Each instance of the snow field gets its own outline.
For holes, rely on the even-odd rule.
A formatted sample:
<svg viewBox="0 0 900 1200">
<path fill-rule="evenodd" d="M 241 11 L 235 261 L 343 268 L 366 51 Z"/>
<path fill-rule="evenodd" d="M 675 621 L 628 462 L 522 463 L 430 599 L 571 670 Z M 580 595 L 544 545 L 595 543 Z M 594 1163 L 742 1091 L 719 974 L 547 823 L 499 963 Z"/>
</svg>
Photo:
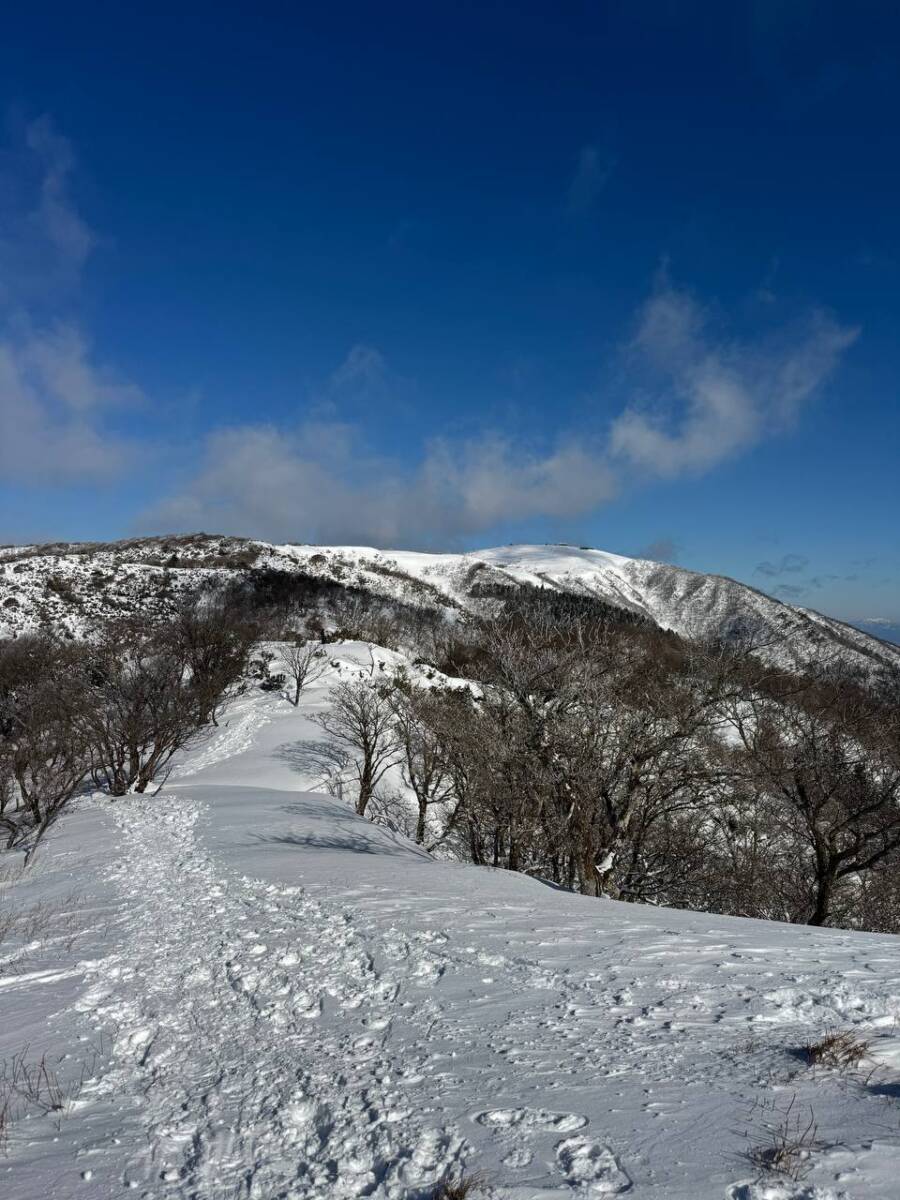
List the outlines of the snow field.
<svg viewBox="0 0 900 1200">
<path fill-rule="evenodd" d="M 518 1200 L 631 1196 L 641 1200 L 895 1200 L 900 1161 L 900 942 L 896 938 L 793 927 L 583 899 L 522 876 L 431 859 L 400 836 L 365 822 L 339 801 L 316 793 L 283 748 L 317 733 L 307 715 L 325 701 L 329 680 L 372 665 L 366 647 L 335 649 L 340 665 L 294 710 L 282 697 L 254 692 L 240 698 L 211 739 L 185 758 L 158 796 L 82 803 L 57 827 L 21 890 L 24 904 L 79 896 L 62 930 L 45 929 L 31 946 L 0 955 L 0 1061 L 28 1045 L 66 1078 L 89 1070 L 61 1116 L 17 1119 L 0 1165 L 0 1195 L 17 1200 L 105 1200 L 132 1194 L 144 1200 L 343 1200 L 428 1200 L 440 1180 L 463 1169 L 485 1174 L 488 1197 Z M 747 1155 L 791 1106 L 815 1115 L 820 1142 L 802 1179 L 761 1175 Z M 830 1028 L 851 1029 L 870 1043 L 870 1058 L 857 1073 L 810 1070 L 798 1050 Z"/>
</svg>

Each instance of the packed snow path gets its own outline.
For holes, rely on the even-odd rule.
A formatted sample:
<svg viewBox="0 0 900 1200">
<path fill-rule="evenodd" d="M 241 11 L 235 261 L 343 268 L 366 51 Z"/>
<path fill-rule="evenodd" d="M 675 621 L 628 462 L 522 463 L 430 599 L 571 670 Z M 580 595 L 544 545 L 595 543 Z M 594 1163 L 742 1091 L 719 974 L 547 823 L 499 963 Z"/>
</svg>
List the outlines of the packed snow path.
<svg viewBox="0 0 900 1200">
<path fill-rule="evenodd" d="M 335 799 L 310 793 L 288 748 L 311 732 L 303 717 L 276 698 L 245 698 L 210 743 L 190 757 L 160 796 L 89 804 L 59 825 L 25 886 L 38 899 L 78 892 L 79 938 L 62 943 L 45 969 L 0 970 L 0 1060 L 28 1042 L 63 1072 L 86 1065 L 86 1082 L 59 1121 L 35 1116 L 14 1125 L 0 1170 L 0 1196 L 18 1200 L 105 1200 L 132 1194 L 144 1200 L 427 1200 L 438 1181 L 461 1169 L 483 1174 L 496 1200 L 554 1200 L 622 1196 L 639 1200 L 896 1200 L 900 1160 L 900 939 L 814 930 L 587 900 L 510 873 L 434 861 L 403 838 L 371 825 Z M 818 1141 L 805 1178 L 761 1177 L 747 1156 L 792 1104 L 818 1121 Z M 872 1045 L 864 1070 L 847 1074 L 809 1070 L 797 1051 L 829 1028 L 853 1029 Z"/>
<path fill-rule="evenodd" d="M 125 851 L 110 875 L 120 884 L 133 914 L 124 952 L 96 965 L 97 980 L 81 1006 L 115 1027 L 114 1065 L 100 1086 L 132 1109 L 140 1130 L 130 1134 L 139 1150 L 128 1168 L 125 1183 L 146 1195 L 264 1200 L 377 1195 L 394 1198 L 429 1194 L 459 1153 L 461 1138 L 412 1113 L 406 1088 L 418 1080 L 415 1065 L 391 1062 L 386 1049 L 393 1022 L 423 1021 L 423 1007 L 399 995 L 408 965 L 379 969 L 346 915 L 311 900 L 300 887 L 282 887 L 220 873 L 193 837 L 199 806 L 189 798 L 130 800 L 116 810 Z"/>
</svg>

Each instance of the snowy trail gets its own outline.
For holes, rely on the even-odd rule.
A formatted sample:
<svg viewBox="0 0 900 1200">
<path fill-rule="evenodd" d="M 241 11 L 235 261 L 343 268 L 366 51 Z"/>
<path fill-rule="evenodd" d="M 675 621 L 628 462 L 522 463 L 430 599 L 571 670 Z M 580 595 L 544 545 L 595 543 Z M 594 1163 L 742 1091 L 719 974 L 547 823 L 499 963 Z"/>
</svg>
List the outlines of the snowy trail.
<svg viewBox="0 0 900 1200">
<path fill-rule="evenodd" d="M 334 798 L 314 793 L 283 748 L 316 732 L 306 716 L 278 697 L 248 693 L 205 745 L 191 752 L 159 796 L 90 801 L 59 824 L 27 886 L 34 900 L 79 895 L 71 920 L 81 931 L 70 951 L 68 916 L 53 946 L 0 975 L 0 1061 L 29 1041 L 63 1071 L 89 1069 L 87 1082 L 58 1125 L 43 1117 L 18 1122 L 0 1172 L 2 1200 L 268 1200 L 430 1200 L 437 1182 L 462 1168 L 487 1176 L 486 1200 L 896 1200 L 900 1157 L 900 940 L 588 900 L 508 872 L 434 860 L 398 834 L 373 825 Z M 758 1177 L 747 1150 L 791 1103 L 815 1114 L 822 1142 L 804 1179 Z M 851 1028 L 870 1043 L 871 1059 L 858 1074 L 811 1071 L 797 1050 L 829 1028 Z"/>
<path fill-rule="evenodd" d="M 96 980 L 81 1003 L 83 1011 L 117 1028 L 112 1065 L 97 1087 L 129 1109 L 140 1130 L 129 1138 L 135 1149 L 123 1182 L 146 1197 L 176 1196 L 190 1200 L 358 1197 L 409 1198 L 429 1194 L 462 1152 L 462 1138 L 453 1130 L 434 1128 L 413 1113 L 406 1090 L 422 1079 L 405 1049 L 406 1065 L 396 1068 L 386 1048 L 395 1021 L 422 1020 L 421 1004 L 400 995 L 416 968 L 399 962 L 382 971 L 346 916 L 310 899 L 302 890 L 223 875 L 195 843 L 196 801 L 182 797 L 124 801 L 116 810 L 123 837 L 123 855 L 110 872 L 131 908 L 131 926 L 122 952 L 95 965 Z M 108 1195 L 121 1195 L 122 1180 L 108 1180 Z"/>
</svg>

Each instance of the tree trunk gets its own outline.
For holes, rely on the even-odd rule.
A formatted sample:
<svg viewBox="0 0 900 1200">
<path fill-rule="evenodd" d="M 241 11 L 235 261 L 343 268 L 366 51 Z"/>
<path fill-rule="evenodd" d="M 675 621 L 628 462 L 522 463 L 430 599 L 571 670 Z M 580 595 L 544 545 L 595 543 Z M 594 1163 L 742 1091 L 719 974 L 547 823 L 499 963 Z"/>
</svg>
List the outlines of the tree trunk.
<svg viewBox="0 0 900 1200">
<path fill-rule="evenodd" d="M 357 815 L 364 816 L 372 795 L 373 789 L 371 773 L 369 768 L 365 767 L 360 779 L 360 788 L 356 808 Z"/>
<path fill-rule="evenodd" d="M 600 882 L 592 853 L 583 856 L 578 864 L 579 890 L 581 894 L 596 897 L 600 897 Z"/>
<path fill-rule="evenodd" d="M 420 799 L 418 805 L 418 816 L 415 834 L 415 843 L 423 846 L 425 839 L 427 803 Z"/>
<path fill-rule="evenodd" d="M 829 918 L 834 885 L 834 874 L 829 872 L 828 874 L 820 877 L 816 884 L 816 895 L 814 908 L 808 923 L 814 926 L 824 926 Z"/>
</svg>

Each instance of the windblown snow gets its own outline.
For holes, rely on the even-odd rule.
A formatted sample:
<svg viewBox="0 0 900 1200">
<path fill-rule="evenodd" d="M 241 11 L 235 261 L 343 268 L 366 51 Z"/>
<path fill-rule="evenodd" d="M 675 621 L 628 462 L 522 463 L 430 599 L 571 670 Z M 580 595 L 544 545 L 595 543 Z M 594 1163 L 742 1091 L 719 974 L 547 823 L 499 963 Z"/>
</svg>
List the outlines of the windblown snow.
<svg viewBox="0 0 900 1200">
<path fill-rule="evenodd" d="M 335 665 L 295 710 L 283 697 L 256 691 L 239 698 L 210 742 L 187 755 L 157 796 L 85 799 L 57 825 L 27 877 L 6 879 L 0 898 L 19 921 L 0 947 L 0 1059 L 10 1105 L 0 1170 L 0 1194 L 13 1200 L 100 1200 L 132 1194 L 145 1200 L 344 1200 L 352 1197 L 427 1200 L 442 1181 L 477 1175 L 487 1196 L 510 1200 L 626 1196 L 649 1200 L 885 1200 L 896 1197 L 900 1160 L 900 941 L 894 937 L 802 928 L 581 898 L 518 874 L 433 859 L 404 838 L 358 817 L 340 800 L 315 792 L 294 747 L 316 731 L 309 721 L 336 676 L 358 668 L 367 647 L 334 647 Z M 801 1049 L 830 1029 L 851 1030 L 870 1045 L 859 1070 L 809 1068 Z M 790 1173 L 764 1169 L 778 1130 L 805 1139 Z M 537 553 L 528 564 L 538 578 L 545 567 Z"/>
</svg>

